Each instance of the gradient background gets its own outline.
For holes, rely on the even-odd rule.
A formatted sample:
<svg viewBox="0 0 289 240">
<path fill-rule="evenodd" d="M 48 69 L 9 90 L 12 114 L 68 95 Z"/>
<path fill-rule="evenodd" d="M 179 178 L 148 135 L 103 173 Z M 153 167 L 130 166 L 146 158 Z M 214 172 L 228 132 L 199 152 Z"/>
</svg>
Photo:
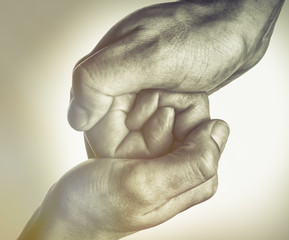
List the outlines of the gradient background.
<svg viewBox="0 0 289 240">
<path fill-rule="evenodd" d="M 73 166 L 86 159 L 82 135 L 69 127 L 66 118 L 72 69 L 76 61 L 91 50 L 107 30 L 115 23 L 129 13 L 141 7 L 158 2 L 151 0 L 100 1 L 96 0 L 73 1 L 63 0 L 34 0 L 18 1 L 1 1 L 0 14 L 1 35 L 0 39 L 1 53 L 0 62 L 0 192 L 0 239 L 15 239 L 19 234 L 34 211 L 40 204 L 51 185 Z M 227 147 L 221 160 L 219 173 L 220 179 L 219 190 L 212 199 L 181 214 L 164 224 L 128 237 L 125 239 L 166 239 L 199 240 L 220 239 L 224 240 L 289 239 L 289 94 L 289 3 L 286 2 L 275 29 L 270 46 L 264 58 L 253 70 L 210 97 L 212 117 L 225 119 L 231 127 L 231 134 Z"/>
</svg>

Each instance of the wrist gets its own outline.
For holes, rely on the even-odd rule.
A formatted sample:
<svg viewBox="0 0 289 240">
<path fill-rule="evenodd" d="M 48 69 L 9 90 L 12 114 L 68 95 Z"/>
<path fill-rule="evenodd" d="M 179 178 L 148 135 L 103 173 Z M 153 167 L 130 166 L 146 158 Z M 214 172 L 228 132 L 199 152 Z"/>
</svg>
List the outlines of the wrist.
<svg viewBox="0 0 289 240">
<path fill-rule="evenodd" d="M 21 234 L 18 239 L 19 240 L 50 240 L 54 239 L 57 240 L 64 239 L 65 234 L 61 225 L 56 219 L 54 219 L 41 205 L 36 211 L 31 218 L 23 230 Z"/>
<path fill-rule="evenodd" d="M 82 239 L 83 240 L 116 240 L 123 236 L 119 236 L 116 234 L 105 232 L 99 230 L 96 223 L 84 226 L 81 222 L 76 221 L 74 217 L 71 216 L 71 214 L 63 214 L 63 211 L 59 210 L 58 202 L 55 203 L 53 187 L 49 192 L 46 198 L 42 204 L 35 212 L 23 230 L 18 240 L 61 240 L 65 239 L 76 240 Z"/>
<path fill-rule="evenodd" d="M 248 37 L 248 39 L 253 38 L 252 40 L 256 40 L 254 34 L 250 34 L 250 32 L 256 33 L 260 33 L 260 38 L 264 38 L 267 35 L 271 36 L 274 26 L 281 10 L 284 2 L 284 0 L 275 0 L 255 1 L 245 0 L 241 9 L 242 10 L 238 13 L 237 20 L 236 18 L 238 24 L 244 24 L 246 33 L 246 37 Z"/>
</svg>

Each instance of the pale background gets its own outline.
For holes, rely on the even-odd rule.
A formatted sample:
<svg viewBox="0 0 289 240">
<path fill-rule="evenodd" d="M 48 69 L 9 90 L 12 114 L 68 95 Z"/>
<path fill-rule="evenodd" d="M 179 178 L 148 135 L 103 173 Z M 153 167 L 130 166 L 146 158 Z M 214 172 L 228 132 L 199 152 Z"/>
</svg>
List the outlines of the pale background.
<svg viewBox="0 0 289 240">
<path fill-rule="evenodd" d="M 141 7 L 158 2 L 154 0 L 138 0 L 112 1 L 88 0 L 80 1 L 56 0 L 46 1 L 42 0 L 2 1 L 0 8 L 0 46 L 1 50 L 0 105 L 0 239 L 15 239 L 19 234 L 34 211 L 40 204 L 50 186 L 69 169 L 86 158 L 81 134 L 71 129 L 66 121 L 66 114 L 71 83 L 71 72 L 75 62 L 91 50 L 104 33 L 116 22 L 129 13 Z M 222 90 L 210 97 L 212 117 L 225 119 L 231 125 L 231 137 L 220 163 L 220 182 L 218 192 L 212 199 L 181 214 L 162 225 L 126 238 L 141 240 L 146 239 L 187 240 L 194 239 L 203 240 L 218 239 L 222 240 L 289 239 L 289 93 L 289 28 L 289 4 L 286 2 L 276 27 L 269 50 L 263 59 L 254 69 Z"/>
</svg>

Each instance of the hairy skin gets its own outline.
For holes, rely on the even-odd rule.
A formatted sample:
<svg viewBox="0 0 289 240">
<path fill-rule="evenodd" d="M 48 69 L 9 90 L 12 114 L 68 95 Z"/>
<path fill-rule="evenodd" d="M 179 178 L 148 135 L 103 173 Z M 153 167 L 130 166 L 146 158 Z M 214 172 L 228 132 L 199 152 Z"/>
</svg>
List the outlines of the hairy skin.
<svg viewBox="0 0 289 240">
<path fill-rule="evenodd" d="M 284 1 L 280 0 L 253 1 L 249 0 L 230 1 L 226 0 L 218 1 L 198 1 L 185 1 L 159 4 L 142 9 L 128 16 L 118 23 L 106 34 L 93 51 L 81 60 L 76 66 L 73 73 L 72 93 L 68 117 L 70 124 L 75 129 L 85 131 L 93 127 L 106 113 L 109 109 L 115 96 L 131 93 L 137 93 L 141 90 L 155 88 L 178 92 L 201 92 L 212 93 L 244 73 L 258 63 L 265 53 L 277 19 Z"/>
</svg>

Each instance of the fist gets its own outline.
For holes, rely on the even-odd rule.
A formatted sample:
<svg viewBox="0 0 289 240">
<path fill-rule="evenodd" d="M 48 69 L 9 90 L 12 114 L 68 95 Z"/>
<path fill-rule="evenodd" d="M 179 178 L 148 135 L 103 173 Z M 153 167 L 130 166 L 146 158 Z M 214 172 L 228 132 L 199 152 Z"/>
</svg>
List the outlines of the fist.
<svg viewBox="0 0 289 240">
<path fill-rule="evenodd" d="M 177 148 L 184 140 L 189 133 L 200 123 L 210 118 L 209 113 L 209 103 L 206 94 L 175 93 L 166 91 L 156 90 L 145 90 L 137 94 L 127 94 L 115 97 L 109 110 L 105 116 L 92 128 L 85 133 L 88 153 L 89 157 L 135 158 L 155 158 L 166 154 Z"/>
</svg>

